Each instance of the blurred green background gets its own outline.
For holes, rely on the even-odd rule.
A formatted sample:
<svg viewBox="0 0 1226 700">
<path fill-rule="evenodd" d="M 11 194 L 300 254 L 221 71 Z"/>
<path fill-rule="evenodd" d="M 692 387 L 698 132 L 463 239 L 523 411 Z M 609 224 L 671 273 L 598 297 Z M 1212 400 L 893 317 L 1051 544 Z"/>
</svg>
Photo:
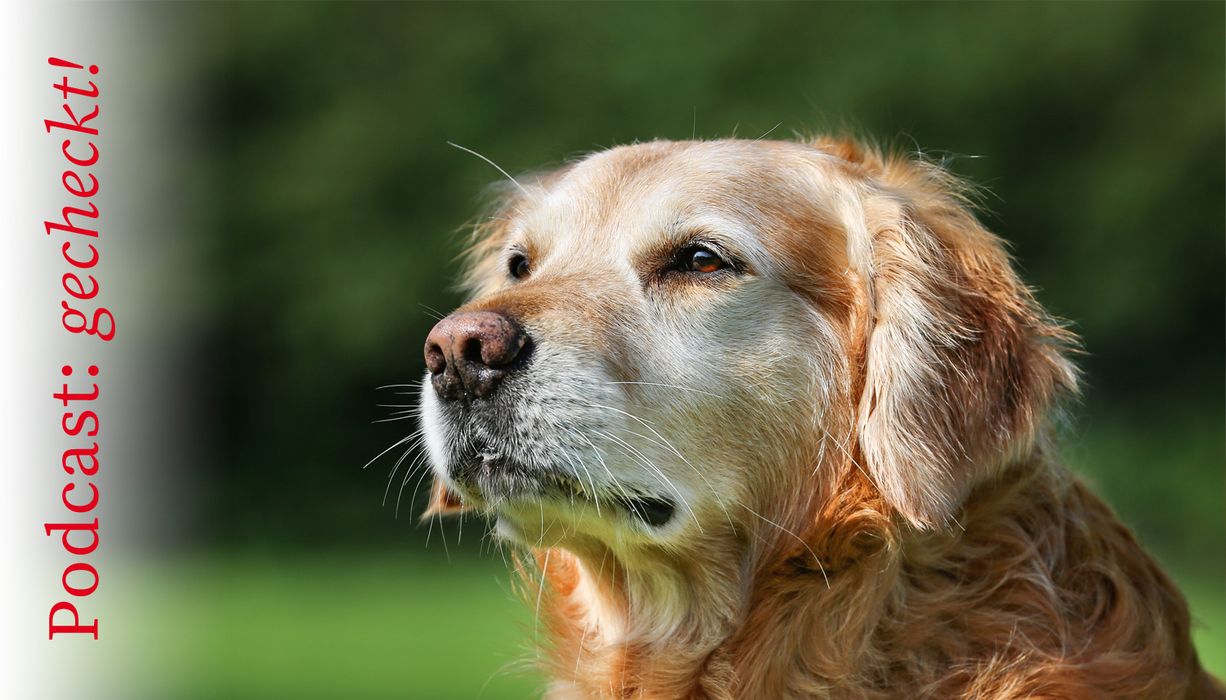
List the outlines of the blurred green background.
<svg viewBox="0 0 1226 700">
<path fill-rule="evenodd" d="M 210 439 L 193 478 L 195 554 L 159 574 L 179 580 L 194 600 L 188 618 L 202 630 L 184 673 L 182 695 L 203 698 L 526 698 L 540 693 L 540 679 L 525 671 L 532 619 L 510 592 L 503 562 L 477 521 L 432 532 L 417 526 L 410 479 L 398 517 L 392 500 L 381 506 L 395 451 L 363 471 L 362 464 L 415 427 L 410 420 L 372 424 L 412 398 L 375 387 L 420 378 L 422 342 L 437 313 L 455 306 L 455 230 L 475 214 L 481 187 L 499 177 L 487 164 L 445 145 L 450 140 L 482 152 L 513 173 L 614 144 L 654 138 L 780 137 L 846 127 L 907 148 L 921 147 L 990 191 L 984 218 L 1015 246 L 1022 272 L 1052 311 L 1073 321 L 1086 343 L 1086 393 L 1064 445 L 1067 461 L 1112 503 L 1190 595 L 1203 662 L 1226 673 L 1226 536 L 1223 438 L 1224 336 L 1224 6 L 1220 3 L 1030 4 L 741 4 L 569 5 L 547 4 L 236 4 L 162 8 L 198 38 L 189 115 L 201 153 L 193 185 L 206 196 L 204 234 L 191 241 L 206 262 L 207 283 L 189 362 L 199 370 Z"/>
</svg>

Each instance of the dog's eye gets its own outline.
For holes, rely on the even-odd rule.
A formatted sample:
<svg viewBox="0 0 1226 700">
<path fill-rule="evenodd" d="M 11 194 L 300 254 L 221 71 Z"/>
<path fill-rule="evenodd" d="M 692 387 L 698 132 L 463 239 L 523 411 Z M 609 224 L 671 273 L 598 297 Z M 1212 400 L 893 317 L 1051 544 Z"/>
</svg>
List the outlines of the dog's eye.
<svg viewBox="0 0 1226 700">
<path fill-rule="evenodd" d="M 713 273 L 729 267 L 729 263 L 710 249 L 700 245 L 692 245 L 682 250 L 678 257 L 678 268 L 683 271 L 704 274 Z"/>
<path fill-rule="evenodd" d="M 528 276 L 530 269 L 530 263 L 525 255 L 517 253 L 512 256 L 508 263 L 509 274 L 516 279 L 522 279 Z"/>
</svg>

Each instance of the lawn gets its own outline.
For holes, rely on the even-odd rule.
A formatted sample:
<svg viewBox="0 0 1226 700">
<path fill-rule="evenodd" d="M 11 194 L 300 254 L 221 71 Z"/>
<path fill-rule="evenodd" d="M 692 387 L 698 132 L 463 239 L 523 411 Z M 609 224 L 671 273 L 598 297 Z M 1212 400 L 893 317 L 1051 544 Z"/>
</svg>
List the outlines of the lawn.
<svg viewBox="0 0 1226 700">
<path fill-rule="evenodd" d="M 447 558 L 433 546 L 421 556 L 374 554 L 344 558 L 299 555 L 282 557 L 252 556 L 201 559 L 153 572 L 158 597 L 166 613 L 149 619 L 176 619 L 176 629 L 192 631 L 188 636 L 142 647 L 155 650 L 156 665 L 164 671 L 143 694 L 159 698 L 248 700 L 381 699 L 486 700 L 540 697 L 541 680 L 524 669 L 533 632 L 531 611 L 509 592 L 509 578 L 501 559 Z M 1220 675 L 1226 670 L 1226 612 L 1219 580 L 1182 579 L 1200 625 L 1195 636 L 1205 664 Z"/>
<path fill-rule="evenodd" d="M 433 546 L 428 554 L 410 558 L 382 553 L 353 557 L 321 556 L 250 556 L 201 559 L 153 573 L 157 598 L 168 614 L 151 616 L 148 622 L 174 617 L 177 629 L 189 630 L 187 637 L 142 647 L 156 650 L 161 673 L 143 693 L 149 697 L 211 700 L 328 699 L 398 699 L 465 700 L 538 697 L 541 690 L 540 679 L 523 671 L 532 629 L 530 612 L 511 594 L 506 568 L 500 559 L 455 558 L 450 564 Z"/>
</svg>

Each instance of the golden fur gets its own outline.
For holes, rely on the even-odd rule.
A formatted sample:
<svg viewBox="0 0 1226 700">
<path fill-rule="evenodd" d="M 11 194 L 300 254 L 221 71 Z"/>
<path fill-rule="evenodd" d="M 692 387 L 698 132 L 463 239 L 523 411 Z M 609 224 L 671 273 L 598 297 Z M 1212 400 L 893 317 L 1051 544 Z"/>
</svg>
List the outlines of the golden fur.
<svg viewBox="0 0 1226 700">
<path fill-rule="evenodd" d="M 593 200 L 582 216 L 594 229 L 619 217 L 620 193 L 641 180 L 672 189 L 704 170 L 684 170 L 713 153 L 729 153 L 732 164 L 700 189 L 752 209 L 757 233 L 774 260 L 767 272 L 822 317 L 834 353 L 795 368 L 739 368 L 775 387 L 796 385 L 821 396 L 807 412 L 786 401 L 742 410 L 732 422 L 760 432 L 754 441 L 726 430 L 709 411 L 681 406 L 685 425 L 706 430 L 715 453 L 753 456 L 752 464 L 738 463 L 715 488 L 745 480 L 752 487 L 729 513 L 698 511 L 703 527 L 675 542 L 629 541 L 562 521 L 559 534 L 534 533 L 520 565 L 525 596 L 539 616 L 552 698 L 1226 698 L 1201 669 L 1190 641 L 1188 609 L 1180 593 L 1109 509 L 1059 463 L 1048 434 L 1061 398 L 1076 392 L 1077 374 L 1069 359 L 1076 339 L 1042 310 L 1014 272 L 1001 241 L 979 224 L 954 177 L 920 158 L 888 156 L 852 141 L 821 139 L 805 144 L 733 143 L 717 146 L 653 143 L 623 148 L 536 179 L 511 195 L 496 216 L 478 226 L 468 283 L 474 298 L 464 309 L 496 309 L 539 322 L 545 330 L 581 325 L 583 347 L 603 355 L 614 377 L 632 381 L 644 372 L 643 352 L 624 332 L 646 316 L 614 282 L 578 268 L 533 285 L 506 286 L 499 255 L 516 233 L 510 223 L 529 197 L 582 174 Z M 491 506 L 438 478 L 430 513 Z M 736 290 L 678 286 L 670 291 L 688 310 Z"/>
</svg>

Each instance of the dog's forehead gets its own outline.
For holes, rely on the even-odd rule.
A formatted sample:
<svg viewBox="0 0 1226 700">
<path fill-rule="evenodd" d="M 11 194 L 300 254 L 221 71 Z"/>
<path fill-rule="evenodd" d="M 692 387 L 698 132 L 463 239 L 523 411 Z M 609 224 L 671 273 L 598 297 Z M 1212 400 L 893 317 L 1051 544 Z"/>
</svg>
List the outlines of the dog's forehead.
<svg viewBox="0 0 1226 700">
<path fill-rule="evenodd" d="M 664 232 L 681 228 L 716 228 L 732 233 L 760 228 L 755 225 L 778 209 L 785 190 L 795 190 L 804 179 L 796 176 L 806 158 L 812 171 L 813 150 L 790 142 L 722 141 L 718 142 L 655 142 L 620 147 L 594 154 L 572 165 L 519 213 L 518 229 L 542 245 L 567 247 L 596 245 L 629 249 L 652 242 Z"/>
</svg>

